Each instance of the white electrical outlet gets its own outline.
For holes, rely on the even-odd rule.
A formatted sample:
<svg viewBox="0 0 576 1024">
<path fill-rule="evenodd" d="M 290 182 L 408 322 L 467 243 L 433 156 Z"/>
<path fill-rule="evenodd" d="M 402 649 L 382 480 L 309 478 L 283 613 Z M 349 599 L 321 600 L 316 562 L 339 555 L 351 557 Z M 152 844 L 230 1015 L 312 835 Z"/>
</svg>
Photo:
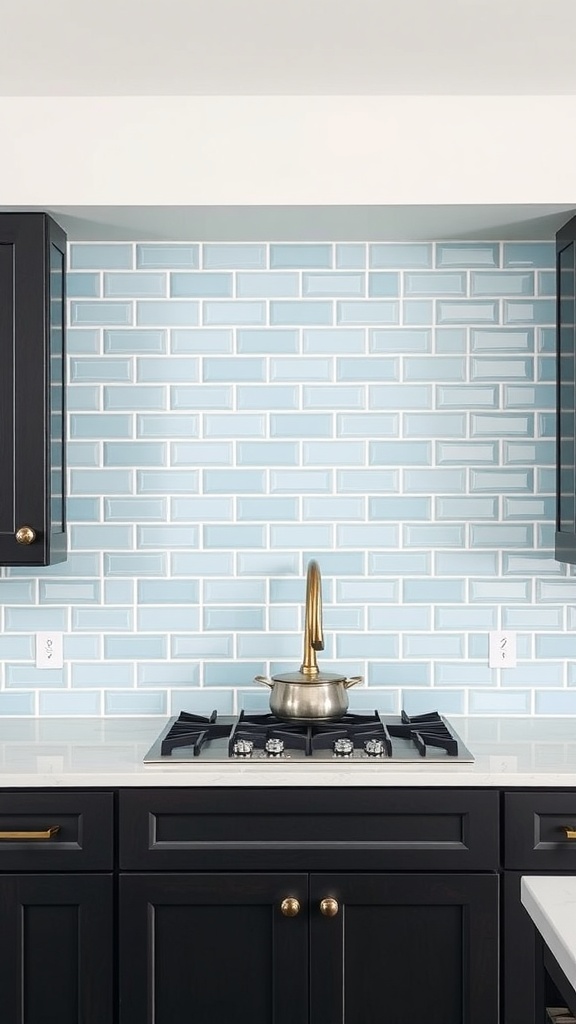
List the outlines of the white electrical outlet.
<svg viewBox="0 0 576 1024">
<path fill-rule="evenodd" d="M 516 640 L 516 633 L 512 631 L 491 631 L 489 634 L 489 667 L 494 668 L 515 668 L 517 663 Z"/>
<path fill-rule="evenodd" d="M 36 668 L 40 669 L 63 668 L 63 634 L 56 632 L 40 632 L 36 634 Z"/>
</svg>

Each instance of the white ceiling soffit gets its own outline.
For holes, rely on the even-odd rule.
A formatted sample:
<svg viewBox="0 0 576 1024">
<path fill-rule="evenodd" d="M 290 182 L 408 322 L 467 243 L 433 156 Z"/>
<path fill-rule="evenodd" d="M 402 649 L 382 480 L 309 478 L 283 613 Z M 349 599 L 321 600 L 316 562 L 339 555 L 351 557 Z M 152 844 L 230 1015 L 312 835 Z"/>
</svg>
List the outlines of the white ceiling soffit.
<svg viewBox="0 0 576 1024">
<path fill-rule="evenodd" d="M 549 240 L 554 238 L 556 230 L 574 214 L 574 207 L 566 205 L 518 205 L 392 206 L 112 206 L 55 206 L 47 209 L 67 231 L 70 240 L 231 241 L 340 241 L 487 240 Z M 4 205 L 3 210 L 15 209 Z"/>
<path fill-rule="evenodd" d="M 574 46 L 576 35 L 576 3 L 572 0 L 347 0 L 164 0 L 101 0 L 93 4 L 74 0 L 33 0 L 2 5 L 2 60 L 0 64 L 0 95 L 203 95 L 476 94 L 547 95 L 576 93 Z"/>
</svg>

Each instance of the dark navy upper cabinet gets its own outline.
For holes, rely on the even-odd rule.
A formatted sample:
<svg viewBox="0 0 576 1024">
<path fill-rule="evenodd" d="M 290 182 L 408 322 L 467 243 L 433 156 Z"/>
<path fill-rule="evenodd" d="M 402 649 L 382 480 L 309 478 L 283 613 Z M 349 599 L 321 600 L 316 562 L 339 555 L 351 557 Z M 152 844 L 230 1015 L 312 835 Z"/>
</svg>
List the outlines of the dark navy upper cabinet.
<svg viewBox="0 0 576 1024">
<path fill-rule="evenodd" d="M 65 364 L 65 291 L 66 237 L 62 229 L 45 213 L 0 213 L 0 566 L 43 566 L 66 560 L 65 483 L 65 428 L 64 405 Z"/>
<path fill-rule="evenodd" d="M 576 564 L 576 249 L 576 216 L 560 229 L 556 237 L 557 301 L 557 432 L 556 455 L 556 514 L 555 557 L 560 561 Z"/>
</svg>

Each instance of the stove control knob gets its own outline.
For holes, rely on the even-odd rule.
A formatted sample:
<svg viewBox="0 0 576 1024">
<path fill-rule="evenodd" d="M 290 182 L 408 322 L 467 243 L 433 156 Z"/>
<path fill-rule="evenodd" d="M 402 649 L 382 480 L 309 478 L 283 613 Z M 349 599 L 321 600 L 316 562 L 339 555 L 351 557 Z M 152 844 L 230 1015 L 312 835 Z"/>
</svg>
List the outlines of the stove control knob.
<svg viewBox="0 0 576 1024">
<path fill-rule="evenodd" d="M 250 757 L 252 754 L 254 745 L 252 740 L 238 739 L 233 743 L 233 755 L 241 757 Z"/>
<path fill-rule="evenodd" d="M 342 737 L 335 740 L 333 745 L 334 753 L 338 756 L 344 757 L 349 756 L 353 753 L 354 745 L 352 740 L 346 737 Z"/>
<path fill-rule="evenodd" d="M 267 739 L 264 748 L 267 755 L 273 757 L 282 755 L 284 748 L 284 741 L 278 738 L 274 738 Z"/>
<path fill-rule="evenodd" d="M 370 739 L 365 741 L 364 747 L 366 753 L 370 756 L 382 756 L 384 753 L 384 742 L 380 739 Z"/>
</svg>

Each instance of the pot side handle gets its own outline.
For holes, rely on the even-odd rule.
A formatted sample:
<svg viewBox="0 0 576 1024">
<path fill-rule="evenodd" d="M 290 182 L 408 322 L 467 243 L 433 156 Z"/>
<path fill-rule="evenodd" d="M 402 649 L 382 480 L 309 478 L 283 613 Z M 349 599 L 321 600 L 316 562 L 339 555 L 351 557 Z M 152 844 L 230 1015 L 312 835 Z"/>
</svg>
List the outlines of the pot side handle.
<svg viewBox="0 0 576 1024">
<path fill-rule="evenodd" d="M 344 687 L 347 689 L 355 685 L 363 682 L 364 680 L 362 676 L 353 676 L 355 677 L 350 677 L 343 680 Z"/>
<path fill-rule="evenodd" d="M 273 681 L 267 677 L 262 676 L 257 674 L 254 678 L 255 682 L 258 682 L 267 685 L 271 689 L 273 689 L 274 685 Z"/>
</svg>

